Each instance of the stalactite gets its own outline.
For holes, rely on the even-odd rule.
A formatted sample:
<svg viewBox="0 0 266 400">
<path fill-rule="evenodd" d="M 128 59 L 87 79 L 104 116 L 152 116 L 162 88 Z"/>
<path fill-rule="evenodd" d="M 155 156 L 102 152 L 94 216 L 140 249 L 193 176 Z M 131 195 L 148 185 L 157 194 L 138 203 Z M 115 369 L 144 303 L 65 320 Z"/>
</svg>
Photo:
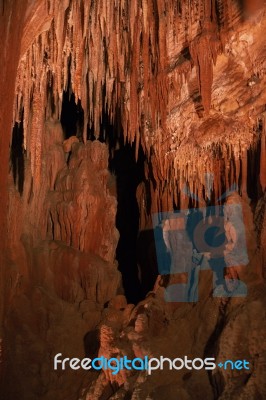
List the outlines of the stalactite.
<svg viewBox="0 0 266 400">
<path fill-rule="evenodd" d="M 230 187 L 234 184 L 236 184 L 235 179 L 235 161 L 234 157 L 230 159 L 230 176 L 229 187 Z"/>
<path fill-rule="evenodd" d="M 238 156 L 236 159 L 236 183 L 237 187 L 239 185 L 240 171 L 240 159 Z"/>
<path fill-rule="evenodd" d="M 205 173 L 213 171 L 209 156 L 213 148 L 221 145 L 222 139 L 208 138 L 208 145 L 193 140 L 193 124 L 198 112 L 193 113 L 181 127 L 177 121 L 182 119 L 176 105 L 180 98 L 193 97 L 187 84 L 197 69 L 198 83 L 191 85 L 197 87 L 206 118 L 210 108 L 213 74 L 213 66 L 222 47 L 220 39 L 225 40 L 225 34 L 239 16 L 237 5 L 227 1 L 216 1 L 200 0 L 194 4 L 162 0 L 151 0 L 110 2 L 100 0 L 74 1 L 66 0 L 62 2 L 52 0 L 46 8 L 50 21 L 22 56 L 18 70 L 16 89 L 17 100 L 14 106 L 14 121 L 19 121 L 24 109 L 24 146 L 31 160 L 32 174 L 35 180 L 41 156 L 41 147 L 35 143 L 37 136 L 41 136 L 41 127 L 37 128 L 37 120 L 42 121 L 44 116 L 37 116 L 39 110 L 45 109 L 45 119 L 52 115 L 50 92 L 53 93 L 55 118 L 60 118 L 63 94 L 68 88 L 74 93 L 76 103 L 80 100 L 84 113 L 83 142 L 87 141 L 87 127 L 94 128 L 95 137 L 99 137 L 99 129 L 103 108 L 107 113 L 112 123 L 119 109 L 125 142 L 136 143 L 136 160 L 140 144 L 151 161 L 153 169 L 157 169 L 155 180 L 158 187 L 164 181 L 170 179 L 169 192 L 173 196 L 177 197 L 174 187 L 184 172 L 187 179 L 196 179 L 194 190 L 198 191 L 204 180 Z M 238 159 L 240 150 L 243 145 L 240 131 L 243 127 L 239 121 L 232 121 L 216 128 L 221 132 L 226 130 L 234 138 L 228 149 L 218 150 L 223 153 L 212 158 L 225 157 Z M 245 129 L 246 140 L 244 145 L 248 148 L 251 141 L 250 133 Z M 227 169 L 225 176 L 232 181 L 233 172 L 230 168 L 231 178 Z M 238 180 L 239 170 L 236 160 L 236 179 Z M 193 175 L 197 169 L 198 175 Z"/>
<path fill-rule="evenodd" d="M 153 129 L 165 124 L 168 96 L 168 78 L 165 78 L 164 72 L 168 67 L 167 36 L 174 28 L 165 23 L 168 14 L 173 16 L 172 21 L 175 26 L 178 21 L 175 35 L 180 38 L 187 22 L 182 26 L 184 19 L 184 15 L 178 12 L 175 2 L 142 0 L 142 10 L 135 2 L 123 1 L 116 5 L 109 2 L 92 1 L 62 2 L 58 3 L 54 0 L 46 8 L 48 15 L 56 15 L 49 29 L 41 34 L 27 51 L 20 65 L 21 74 L 18 74 L 17 89 L 24 107 L 25 129 L 25 148 L 27 147 L 30 107 L 30 97 L 33 92 L 38 96 L 36 88 L 40 80 L 39 73 L 45 63 L 46 71 L 51 70 L 53 95 L 55 101 L 56 117 L 60 117 L 63 90 L 70 84 L 76 100 L 80 99 L 84 112 L 84 126 L 83 139 L 86 140 L 87 123 L 94 126 L 97 137 L 99 122 L 103 106 L 107 105 L 111 118 L 114 114 L 115 108 L 114 102 L 118 103 L 124 116 L 125 135 L 131 143 L 135 140 L 135 136 L 142 130 L 140 116 L 144 111 L 144 120 L 153 119 Z M 130 99 L 128 106 L 117 94 L 120 82 L 114 83 L 114 77 L 119 77 L 121 82 L 126 81 L 127 89 L 125 93 Z M 141 91 L 145 91 L 142 109 L 139 109 Z M 107 90 L 106 97 L 103 105 L 102 91 L 104 85 Z M 14 111 L 14 120 L 18 119 L 19 107 Z M 34 71 L 34 75 L 26 76 L 29 71 Z M 150 18 L 149 11 L 154 13 L 155 17 Z M 70 65 L 71 82 L 68 82 Z M 140 50 L 140 38 L 142 34 L 142 47 Z M 184 5 L 184 14 L 189 9 Z M 44 74 L 41 79 L 45 79 Z"/>
<path fill-rule="evenodd" d="M 247 150 L 245 149 L 243 149 L 241 159 L 241 173 L 242 171 L 241 178 L 241 191 L 242 197 L 246 197 L 247 195 L 247 166 L 248 168 L 247 161 Z"/>
<path fill-rule="evenodd" d="M 213 38 L 207 33 L 205 33 L 190 44 L 190 51 L 193 59 L 196 65 L 198 72 L 198 82 L 202 99 L 202 103 L 204 110 L 208 113 L 210 108 L 211 102 L 211 92 L 213 77 L 213 63 L 215 59 L 217 54 L 216 44 L 217 43 L 213 44 Z"/>
<path fill-rule="evenodd" d="M 229 188 L 229 182 L 228 178 L 229 178 L 228 174 L 229 170 L 228 172 L 229 163 L 228 165 L 229 162 L 227 152 L 226 150 L 228 149 L 225 149 L 224 154 L 225 154 L 224 159 L 224 167 L 223 165 L 224 172 L 223 176 L 224 176 L 225 187 L 225 191 L 227 191 Z"/>
</svg>

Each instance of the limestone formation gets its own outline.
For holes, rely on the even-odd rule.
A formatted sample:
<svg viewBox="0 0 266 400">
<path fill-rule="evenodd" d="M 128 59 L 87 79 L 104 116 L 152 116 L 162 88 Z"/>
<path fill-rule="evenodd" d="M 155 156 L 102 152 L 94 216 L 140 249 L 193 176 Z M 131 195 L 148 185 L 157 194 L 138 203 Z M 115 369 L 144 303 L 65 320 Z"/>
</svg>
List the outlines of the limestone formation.
<svg viewBox="0 0 266 400">
<path fill-rule="evenodd" d="M 0 5 L 0 90 L 1 96 L 0 119 L 0 294 L 0 397 L 7 400 L 93 400 L 122 399 L 143 400 L 266 399 L 265 376 L 265 344 L 266 186 L 266 9 L 263 0 L 35 0 L 1 0 Z M 149 377 L 145 371 L 121 371 L 115 375 L 111 371 L 53 370 L 53 358 L 58 352 L 67 357 L 169 357 L 214 357 L 218 363 L 228 359 L 248 359 L 250 370 L 157 370 Z M 203 242 L 202 227 L 209 228 L 218 220 L 225 236 L 219 263 L 210 250 L 200 251 L 186 231 L 191 209 L 200 209 L 203 221 L 194 230 Z M 153 224 L 154 215 L 159 215 L 159 251 L 168 257 L 168 269 L 160 269 Z M 189 301 L 171 301 L 167 288 L 189 287 Z M 125 182 L 113 167 L 117 152 L 129 149 L 119 166 Z M 128 303 L 125 281 L 140 300 L 137 305 Z M 160 216 L 174 211 L 181 213 L 180 220 Z M 132 166 L 141 166 L 133 178 L 126 175 Z M 124 246 L 124 266 L 118 265 L 119 251 Z M 125 222 L 129 216 L 135 219 L 130 227 Z M 216 207 L 217 213 L 210 214 L 208 207 Z M 133 202 L 122 203 L 128 195 Z M 134 215 L 132 203 L 139 205 Z"/>
</svg>

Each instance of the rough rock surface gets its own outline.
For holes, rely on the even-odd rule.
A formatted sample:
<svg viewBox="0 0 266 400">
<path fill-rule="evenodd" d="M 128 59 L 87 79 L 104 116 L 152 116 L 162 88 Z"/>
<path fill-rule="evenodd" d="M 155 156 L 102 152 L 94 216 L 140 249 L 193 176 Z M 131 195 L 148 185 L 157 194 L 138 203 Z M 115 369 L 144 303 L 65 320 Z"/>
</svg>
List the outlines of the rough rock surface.
<svg viewBox="0 0 266 400">
<path fill-rule="evenodd" d="M 199 370 L 190 371 L 183 369 L 179 371 L 170 371 L 167 367 L 162 371 L 154 371 L 149 377 L 146 372 L 128 371 L 114 375 L 102 373 L 84 394 L 84 399 L 104 398 L 114 392 L 112 399 L 177 399 L 202 399 L 203 394 L 205 399 L 253 399 L 265 397 L 265 347 L 263 338 L 266 327 L 266 322 L 264 318 L 265 288 L 260 269 L 260 253 L 254 242 L 254 226 L 248 220 L 252 215 L 249 205 L 241 200 L 245 218 L 245 234 L 247 238 L 249 263 L 245 266 L 227 268 L 230 275 L 236 273 L 248 286 L 248 293 L 246 297 L 214 297 L 212 271 L 202 271 L 199 283 L 199 301 L 195 303 L 165 303 L 165 287 L 160 283 L 155 285 L 154 291 L 147 295 L 146 299 L 132 309 L 125 305 L 118 311 L 111 303 L 101 323 L 100 331 L 106 332 L 105 336 L 100 335 L 100 346 L 99 356 L 104 355 L 108 358 L 127 355 L 129 359 L 136 357 L 142 358 L 146 355 L 158 358 L 162 355 L 171 359 L 184 356 L 184 350 L 189 358 L 215 357 L 217 364 L 228 359 L 247 359 L 250 363 L 250 369 L 243 371 L 225 369 L 210 371 Z M 228 201 L 229 205 L 238 196 L 235 194 Z M 170 278 L 171 284 L 175 278 Z"/>
<path fill-rule="evenodd" d="M 23 196 L 17 193 L 11 179 L 9 217 L 11 245 L 6 262 L 9 267 L 5 272 L 5 303 L 6 311 L 5 326 L 4 393 L 5 398 L 36 399 L 42 397 L 49 399 L 60 398 L 75 399 L 79 391 L 78 387 L 92 379 L 83 372 L 73 375 L 53 370 L 53 356 L 59 352 L 65 356 L 83 358 L 87 352 L 97 355 L 97 340 L 96 327 L 101 322 L 104 305 L 115 296 L 120 285 L 120 277 L 115 260 L 115 251 L 119 236 L 115 224 L 117 202 L 107 188 L 108 180 L 112 179 L 107 167 L 108 161 L 108 149 L 106 145 L 97 141 L 84 143 L 72 143 L 71 154 L 66 157 L 63 148 L 63 136 L 60 121 L 48 121 L 45 125 L 46 130 L 43 159 L 40 175 L 40 189 L 33 195 L 31 175 L 27 176 L 27 165 Z M 59 389 L 65 379 L 64 390 Z M 92 335 L 86 340 L 88 332 Z"/>
<path fill-rule="evenodd" d="M 264 331 L 266 240 L 266 129 L 265 48 L 266 14 L 264 1 L 198 0 L 187 2 L 178 0 L 76 0 L 45 0 L 29 1 L 3 0 L 0 4 L 0 55 L 3 66 L 0 76 L 0 93 L 5 94 L 0 110 L 0 155 L 1 163 L 0 186 L 0 249 L 1 275 L 0 338 L 1 396 L 5 399 L 45 400 L 110 399 L 192 399 L 231 399 L 264 399 L 266 395 Z M 248 295 L 244 298 L 213 298 L 213 279 L 211 271 L 201 271 L 198 303 L 165 303 L 165 279 L 158 277 L 153 291 L 138 305 L 127 304 L 122 294 L 115 256 L 118 234 L 115 226 L 116 206 L 114 178 L 108 170 L 108 157 L 113 151 L 111 138 L 106 131 L 106 143 L 87 141 L 88 132 L 101 139 L 101 125 L 106 113 L 115 131 L 115 146 L 121 141 L 118 127 L 122 128 L 125 141 L 135 145 L 137 159 L 141 145 L 146 158 L 144 163 L 146 179 L 137 189 L 141 235 L 152 228 L 152 213 L 216 204 L 224 193 L 242 206 L 249 263 L 224 269 L 224 278 L 228 290 L 234 290 L 234 282 L 241 280 L 247 285 Z M 214 356 L 218 362 L 228 358 L 247 358 L 253 367 L 247 372 L 226 370 L 208 374 L 203 371 L 158 371 L 149 377 L 142 373 L 121 373 L 114 377 L 109 372 L 53 371 L 52 360 L 57 352 L 72 357 L 103 355 L 107 356 L 180 355 L 195 357 Z M 64 93 L 72 94 L 84 113 L 81 131 L 66 138 L 60 122 Z M 148 287 L 149 271 L 154 275 L 154 246 L 146 235 L 143 275 Z M 226 229 L 229 249 L 237 243 L 229 217 Z M 169 283 L 177 283 L 173 274 Z"/>
</svg>

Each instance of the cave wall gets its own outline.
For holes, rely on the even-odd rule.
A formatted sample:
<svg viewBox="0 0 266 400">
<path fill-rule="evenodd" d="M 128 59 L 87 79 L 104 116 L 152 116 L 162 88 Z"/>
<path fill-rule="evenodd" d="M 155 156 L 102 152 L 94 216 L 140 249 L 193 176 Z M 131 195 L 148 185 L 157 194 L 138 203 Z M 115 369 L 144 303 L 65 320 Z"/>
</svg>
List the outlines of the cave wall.
<svg viewBox="0 0 266 400">
<path fill-rule="evenodd" d="M 170 398 L 177 395 L 189 399 L 199 386 L 206 391 L 206 398 L 237 395 L 254 399 L 266 395 L 263 381 L 263 326 L 258 323 L 263 304 L 263 290 L 265 259 L 265 151 L 266 141 L 265 98 L 265 8 L 262 2 L 215 1 L 197 0 L 192 4 L 180 1 L 70 1 L 2 1 L 0 26 L 2 70 L 0 77 L 0 88 L 5 97 L 0 110 L 0 156 L 2 168 L 0 180 L 1 276 L 2 381 L 6 398 L 77 398 L 82 388 L 87 399 L 110 395 L 118 389 L 118 399 L 134 394 L 135 398 Z M 135 144 L 137 160 L 140 145 L 145 153 L 145 180 L 137 189 L 141 233 L 152 230 L 152 213 L 208 204 L 221 196 L 235 184 L 244 213 L 250 263 L 244 270 L 241 266 L 228 274 L 238 277 L 248 285 L 250 296 L 245 300 L 213 300 L 211 274 L 202 283 L 200 301 L 196 307 L 164 304 L 163 287 L 156 285 L 153 295 L 135 308 L 120 296 L 105 309 L 106 303 L 122 291 L 115 255 L 118 237 L 115 221 L 117 203 L 113 177 L 108 170 L 108 142 L 88 141 L 88 128 L 98 139 L 104 109 L 113 124 L 119 117 L 123 130 L 124 140 Z M 251 357 L 255 364 L 247 386 L 247 377 L 215 376 L 156 375 L 147 381 L 140 375 L 132 378 L 88 375 L 55 374 L 50 370 L 53 354 L 61 350 L 75 357 L 84 354 L 84 336 L 91 331 L 97 354 L 97 331 L 100 323 L 107 326 L 107 333 L 103 332 L 100 352 L 111 355 L 114 347 L 129 354 L 156 354 L 156 345 L 166 355 L 188 346 L 193 354 L 214 353 L 219 358 L 232 354 L 242 331 L 246 330 L 247 353 L 239 351 L 239 355 Z M 65 139 L 60 120 L 63 95 L 70 88 L 85 113 L 82 137 Z M 20 136 L 24 175 L 22 189 L 14 179 L 10 157 L 11 131 L 16 124 Z M 154 260 L 152 255 L 145 260 L 154 275 Z M 213 185 L 206 182 L 206 173 L 215 175 Z M 121 331 L 124 336 L 126 343 L 120 343 Z M 192 192 L 200 201 L 190 198 Z M 183 318 L 186 313 L 190 315 L 189 321 Z M 192 332 L 188 339 L 184 332 Z M 127 381 L 128 391 L 122 386 Z M 253 315 L 258 317 L 250 324 Z"/>
<path fill-rule="evenodd" d="M 2 43 L 0 52 L 3 62 L 2 71 L 0 79 L 0 83 L 1 93 L 4 94 L 4 100 L 1 107 L 0 114 L 1 135 L 0 136 L 0 154 L 3 168 L 0 180 L 0 189 L 1 203 L 0 220 L 2 228 L 1 245 L 0 258 L 1 256 L 1 265 L 4 266 L 4 249 L 6 244 L 7 232 L 6 218 L 7 202 L 7 191 L 8 187 L 7 183 L 8 175 L 8 163 L 9 153 L 8 148 L 10 139 L 10 135 L 5 133 L 10 131 L 12 124 L 12 112 L 14 100 L 14 93 L 17 67 L 20 56 L 19 52 L 7 52 L 8 47 L 20 48 L 20 39 L 23 28 L 23 17 L 25 10 L 22 4 L 14 6 L 14 2 L 10 2 L 7 4 L 1 3 L 1 19 L 0 30 Z M 3 280 L 3 266 L 1 269 L 1 289 L 4 285 Z M 2 327 L 3 309 L 3 298 L 1 304 L 1 325 Z M 16 23 L 19 19 L 21 23 Z"/>
<path fill-rule="evenodd" d="M 71 377 L 68 372 L 64 377 L 64 390 L 59 389 L 60 373 L 53 370 L 53 355 L 61 352 L 73 357 L 84 357 L 87 345 L 90 355 L 97 355 L 97 339 L 96 330 L 101 320 L 105 305 L 116 295 L 121 279 L 115 260 L 115 251 L 119 236 L 115 224 L 117 201 L 108 189 L 111 176 L 107 169 L 108 161 L 108 149 L 106 145 L 97 141 L 89 142 L 85 145 L 77 141 L 72 146 L 71 154 L 64 152 L 63 148 L 68 150 L 66 141 L 63 146 L 63 136 L 61 124 L 57 121 L 48 121 L 46 125 L 46 142 L 41 171 L 41 190 L 33 195 L 31 191 L 31 176 L 27 174 L 31 167 L 26 165 L 26 179 L 22 197 L 11 182 L 9 224 L 14 228 L 10 233 L 11 242 L 8 254 L 5 288 L 4 353 L 5 382 L 3 392 L 6 398 L 18 398 L 33 399 L 42 396 L 52 399 L 57 397 L 74 399 L 78 394 L 77 387 L 91 379 L 83 373 Z M 86 335 L 90 332 L 93 340 L 86 345 Z M 56 183 L 53 178 L 56 172 Z"/>
</svg>

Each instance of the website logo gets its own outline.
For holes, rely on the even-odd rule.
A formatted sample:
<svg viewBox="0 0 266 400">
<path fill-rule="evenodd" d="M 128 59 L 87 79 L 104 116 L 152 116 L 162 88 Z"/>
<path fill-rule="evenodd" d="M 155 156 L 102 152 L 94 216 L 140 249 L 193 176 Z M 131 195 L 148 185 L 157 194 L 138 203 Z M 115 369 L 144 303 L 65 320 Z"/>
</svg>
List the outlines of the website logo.
<svg viewBox="0 0 266 400">
<path fill-rule="evenodd" d="M 130 359 L 126 356 L 120 357 L 107 358 L 103 356 L 94 359 L 86 358 L 82 359 L 76 358 L 62 358 L 62 353 L 57 353 L 54 358 L 54 370 L 70 368 L 70 369 L 75 370 L 81 369 L 88 370 L 92 369 L 97 370 L 108 370 L 112 371 L 112 375 L 117 375 L 121 370 L 134 371 L 146 371 L 149 376 L 154 370 L 162 370 L 166 369 L 173 370 L 180 370 L 184 369 L 191 370 L 199 370 L 203 369 L 208 370 L 213 370 L 218 367 L 223 369 L 240 370 L 244 369 L 249 370 L 249 362 L 246 360 L 238 360 L 234 361 L 230 360 L 226 360 L 224 363 L 220 362 L 216 365 L 214 358 L 197 358 L 191 359 L 187 356 L 172 359 L 161 356 L 158 358 L 150 358 L 146 356 L 143 358 L 138 358 Z"/>
<path fill-rule="evenodd" d="M 169 276 L 170 283 L 165 289 L 165 301 L 170 302 L 198 302 L 198 294 L 199 275 L 200 271 L 210 269 L 213 273 L 213 297 L 244 297 L 247 293 L 246 285 L 239 279 L 225 272 L 231 267 L 244 266 L 248 265 L 248 258 L 242 208 L 237 196 L 232 195 L 236 190 L 236 185 L 234 185 L 216 201 L 218 202 L 228 198 L 224 205 L 209 206 L 153 214 L 153 225 L 159 274 L 163 276 Z M 213 174 L 206 174 L 206 189 L 207 197 L 210 198 L 213 181 Z M 200 203 L 202 201 L 185 186 L 183 192 Z M 173 282 L 176 278 L 177 283 Z"/>
</svg>

